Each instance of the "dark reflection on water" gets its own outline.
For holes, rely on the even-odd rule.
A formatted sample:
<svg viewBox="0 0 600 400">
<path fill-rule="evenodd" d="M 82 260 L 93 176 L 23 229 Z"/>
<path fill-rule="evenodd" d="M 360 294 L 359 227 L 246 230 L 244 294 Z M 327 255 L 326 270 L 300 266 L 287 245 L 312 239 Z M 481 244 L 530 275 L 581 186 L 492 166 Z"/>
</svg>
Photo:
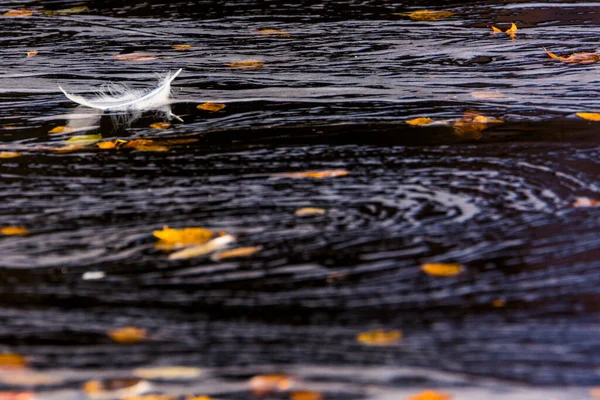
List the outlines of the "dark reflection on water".
<svg viewBox="0 0 600 400">
<path fill-rule="evenodd" d="M 584 389 L 567 389 L 565 385 L 599 385 L 598 288 L 600 208 L 573 208 L 576 197 L 599 198 L 597 125 L 575 117 L 576 112 L 598 110 L 596 65 L 566 65 L 548 59 L 541 46 L 560 54 L 596 50 L 599 4 L 570 2 L 381 2 L 306 1 L 289 3 L 277 0 L 257 2 L 148 2 L 124 5 L 119 2 L 8 2 L 0 11 L 26 6 L 35 11 L 33 17 L 1 19 L 0 141 L 3 150 L 22 151 L 23 157 L 1 160 L 0 226 L 25 225 L 31 234 L 0 239 L 0 342 L 6 350 L 30 355 L 33 365 L 64 377 L 71 383 L 44 390 L 44 398 L 77 398 L 80 380 L 124 374 L 123 369 L 138 365 L 181 364 L 203 367 L 208 377 L 187 385 L 220 398 L 247 398 L 246 378 L 259 373 L 285 371 L 305 378 L 308 389 L 324 391 L 326 398 L 402 398 L 427 387 L 441 387 L 461 398 L 549 398 L 547 389 L 515 386 L 499 379 L 539 385 L 561 385 L 550 393 L 563 399 L 585 398 Z M 93 113 L 66 100 L 57 87 L 87 94 L 109 81 L 126 83 L 137 89 L 153 86 L 156 73 L 185 70 L 173 84 L 172 112 L 184 119 L 163 132 L 148 126 L 168 119 L 167 109 L 130 116 Z M 262 252 L 246 259 L 215 262 L 206 257 L 174 262 L 154 246 L 153 231 L 162 227 L 200 226 L 236 235 L 238 246 L 263 246 Z M 70 153 L 53 152 L 75 134 L 101 134 L 104 139 L 196 139 L 162 153 L 99 149 L 93 145 Z M 418 116 L 453 122 L 470 109 L 505 121 L 485 129 L 481 138 L 457 135 L 451 126 L 410 127 L 404 121 Z M 358 332 L 377 328 L 402 330 L 405 338 L 397 347 L 371 348 L 355 342 Z M 104 331 L 128 324 L 150 331 L 150 341 L 134 346 L 112 345 Z M 467 268 L 462 275 L 444 279 L 427 277 L 417 268 L 424 262 L 459 262 Z M 417 22 L 395 14 L 425 7 L 453 10 L 457 16 L 433 22 Z M 284 178 L 282 172 L 347 169 L 347 176 L 319 180 Z M 490 33 L 489 24 L 507 28 L 512 21 L 520 26 L 516 39 Z M 148 52 L 157 58 L 141 62 L 119 61 L 114 54 Z M 232 69 L 225 64 L 248 59 L 264 61 L 263 69 Z M 225 109 L 212 113 L 195 107 L 206 100 L 225 103 Z M 323 207 L 325 214 L 300 217 L 293 212 L 301 207 Z M 257 35 L 260 28 L 284 29 L 291 38 Z M 180 387 L 153 383 L 157 391 L 182 393 Z M 63 124 L 77 129 L 75 133 L 49 134 Z M 104 279 L 82 279 L 88 271 L 103 271 Z M 89 8 L 76 14 L 63 11 L 83 4 Z M 188 51 L 176 51 L 172 45 L 193 45 Z M 499 92 L 493 99 L 472 92 Z"/>
</svg>

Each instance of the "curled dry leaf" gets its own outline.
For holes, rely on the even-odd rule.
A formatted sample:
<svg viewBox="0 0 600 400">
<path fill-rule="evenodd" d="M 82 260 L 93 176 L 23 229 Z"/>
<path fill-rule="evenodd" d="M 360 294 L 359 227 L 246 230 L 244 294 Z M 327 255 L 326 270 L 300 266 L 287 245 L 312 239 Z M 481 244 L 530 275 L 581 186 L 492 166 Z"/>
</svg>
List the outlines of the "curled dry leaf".
<svg viewBox="0 0 600 400">
<path fill-rule="evenodd" d="M 325 178 L 345 176 L 349 174 L 349 172 L 345 170 L 326 170 L 322 171 L 311 171 L 291 173 L 285 173 L 278 175 L 286 178 L 311 178 L 320 179 Z"/>
<path fill-rule="evenodd" d="M 39 52 L 36 50 L 32 50 L 34 51 L 28 51 L 27 54 L 27 58 L 30 58 L 36 56 Z"/>
<path fill-rule="evenodd" d="M 573 53 L 568 57 L 562 56 L 558 56 L 553 53 L 549 52 L 545 47 L 543 48 L 547 55 L 553 59 L 556 59 L 562 62 L 568 63 L 592 64 L 600 61 L 600 54 L 594 53 L 578 52 L 580 53 Z"/>
<path fill-rule="evenodd" d="M 179 366 L 166 366 L 168 367 L 144 368 L 140 368 L 134 369 L 133 374 L 137 377 L 148 380 L 157 379 L 186 379 L 197 378 L 203 374 L 199 368 Z"/>
<path fill-rule="evenodd" d="M 214 261 L 219 261 L 225 259 L 233 258 L 248 257 L 252 255 L 257 253 L 262 250 L 262 246 L 255 246 L 251 247 L 244 247 L 236 248 L 231 250 L 220 252 L 215 254 L 210 258 Z"/>
<path fill-rule="evenodd" d="M 428 10 L 419 10 L 409 13 L 396 13 L 396 15 L 406 16 L 413 20 L 420 21 L 434 21 L 439 19 L 446 18 L 453 16 L 455 12 L 448 11 L 434 10 Z"/>
<path fill-rule="evenodd" d="M 296 384 L 296 378 L 290 375 L 280 374 L 270 374 L 266 375 L 258 375 L 251 378 L 248 383 L 250 389 L 255 396 L 264 396 L 279 392 L 284 392 L 289 390 Z"/>
<path fill-rule="evenodd" d="M 188 50 L 194 47 L 190 45 L 175 45 L 171 47 L 176 50 Z"/>
<path fill-rule="evenodd" d="M 233 62 L 226 64 L 226 65 L 233 68 L 252 69 L 256 69 L 261 68 L 264 66 L 264 62 L 257 60 L 246 60 L 242 61 Z"/>
<path fill-rule="evenodd" d="M 402 337 L 402 332 L 395 330 L 388 331 L 378 330 L 373 331 L 369 331 L 363 332 L 357 335 L 356 340 L 360 343 L 365 345 L 374 346 L 391 346 L 395 345 L 401 341 Z"/>
<path fill-rule="evenodd" d="M 7 159 L 14 158 L 22 156 L 22 154 L 18 152 L 8 151 L 1 151 L 0 154 L 0 159 Z"/>
<path fill-rule="evenodd" d="M 32 11 L 28 9 L 21 9 L 17 10 L 11 10 L 2 14 L 5 17 L 28 17 L 33 15 Z"/>
<path fill-rule="evenodd" d="M 439 392 L 431 390 L 426 390 L 422 392 L 421 392 L 410 397 L 408 400 L 452 400 L 452 397 L 448 394 L 443 392 Z"/>
<path fill-rule="evenodd" d="M 160 240 L 159 244 L 172 248 L 180 247 L 205 243 L 212 239 L 215 235 L 215 232 L 204 228 L 196 227 L 192 227 L 180 229 L 175 229 L 164 226 L 162 230 L 153 231 L 153 235 Z"/>
<path fill-rule="evenodd" d="M 114 342 L 125 344 L 134 344 L 143 341 L 147 339 L 147 335 L 146 330 L 136 327 L 128 326 L 119 329 L 108 331 L 107 334 Z"/>
<path fill-rule="evenodd" d="M 0 228 L 0 234 L 8 236 L 17 235 L 24 235 L 28 233 L 28 229 L 22 226 L 7 226 L 5 227 Z"/>
<path fill-rule="evenodd" d="M 443 277 L 451 276 L 455 276 L 461 273 L 464 269 L 462 265 L 453 263 L 426 263 L 421 266 L 421 270 L 430 276 Z"/>
<path fill-rule="evenodd" d="M 155 129 L 159 129 L 163 130 L 167 129 L 171 127 L 171 124 L 166 122 L 158 122 L 150 125 L 151 128 Z"/>
<path fill-rule="evenodd" d="M 53 134 L 68 133 L 73 131 L 73 129 L 72 127 L 64 126 L 58 126 L 52 129 L 53 130 L 48 131 L 48 133 Z"/>
<path fill-rule="evenodd" d="M 268 36 L 272 36 L 282 38 L 289 38 L 292 36 L 287 32 L 282 30 L 276 29 L 264 28 L 266 29 L 260 29 L 256 30 L 257 33 L 263 35 Z"/>
<path fill-rule="evenodd" d="M 28 391 L 16 392 L 4 391 L 0 391 L 0 400 L 33 400 L 35 397 L 34 392 Z"/>
<path fill-rule="evenodd" d="M 197 106 L 198 109 L 200 109 L 214 112 L 219 111 L 225 108 L 225 104 L 207 102 Z"/>
<path fill-rule="evenodd" d="M 600 113 L 586 113 L 580 112 L 582 113 L 576 113 L 577 116 L 583 119 L 593 121 L 600 121 Z"/>
<path fill-rule="evenodd" d="M 434 122 L 433 121 L 432 119 L 427 117 L 419 117 L 421 118 L 416 118 L 409 120 L 405 121 L 408 125 L 417 126 L 426 126 Z"/>
<path fill-rule="evenodd" d="M 321 393 L 317 392 L 305 391 L 296 391 L 298 392 L 294 392 L 290 393 L 290 400 L 322 400 L 325 398 L 324 397 Z"/>
<path fill-rule="evenodd" d="M 596 207 L 600 206 L 600 200 L 596 199 L 593 199 L 585 197 L 578 197 L 572 204 L 573 207 Z"/>
<path fill-rule="evenodd" d="M 147 381 L 136 378 L 123 378 L 121 379 L 91 380 L 84 383 L 82 389 L 88 397 L 95 399 L 120 398 L 137 395 L 146 392 L 151 388 Z"/>
<path fill-rule="evenodd" d="M 326 213 L 326 210 L 321 208 L 307 207 L 299 209 L 295 210 L 295 215 L 301 216 L 316 215 L 321 215 Z"/>
<path fill-rule="evenodd" d="M 235 237 L 225 234 L 209 241 L 205 243 L 191 246 L 187 247 L 182 250 L 176 252 L 169 255 L 168 260 L 181 260 L 193 258 L 207 255 L 216 251 L 226 246 L 231 242 L 235 241 Z"/>
<path fill-rule="evenodd" d="M 156 60 L 158 58 L 157 57 L 150 53 L 136 52 L 132 53 L 120 54 L 114 54 L 115 59 L 120 60 L 118 61 L 135 62 L 140 62 Z"/>
<path fill-rule="evenodd" d="M 19 368 L 24 367 L 27 363 L 26 358 L 21 355 L 13 353 L 2 353 L 0 356 L 0 368 L 15 367 Z"/>
</svg>

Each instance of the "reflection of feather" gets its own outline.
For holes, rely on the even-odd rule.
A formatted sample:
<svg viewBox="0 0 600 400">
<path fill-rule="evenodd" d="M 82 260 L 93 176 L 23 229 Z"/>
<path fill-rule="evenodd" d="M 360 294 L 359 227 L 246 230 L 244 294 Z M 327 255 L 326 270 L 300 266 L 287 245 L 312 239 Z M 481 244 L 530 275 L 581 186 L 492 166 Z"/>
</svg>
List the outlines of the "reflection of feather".
<svg viewBox="0 0 600 400">
<path fill-rule="evenodd" d="M 163 79 L 158 87 L 148 92 L 132 90 L 124 88 L 121 89 L 115 88 L 107 93 L 100 93 L 96 98 L 87 99 L 77 95 L 69 94 L 59 86 L 59 89 L 71 100 L 81 105 L 97 109 L 110 111 L 111 110 L 117 110 L 121 111 L 126 110 L 141 110 L 157 108 L 169 103 L 170 87 L 171 82 L 178 76 L 182 69 L 180 69 L 173 74 L 169 74 Z"/>
</svg>

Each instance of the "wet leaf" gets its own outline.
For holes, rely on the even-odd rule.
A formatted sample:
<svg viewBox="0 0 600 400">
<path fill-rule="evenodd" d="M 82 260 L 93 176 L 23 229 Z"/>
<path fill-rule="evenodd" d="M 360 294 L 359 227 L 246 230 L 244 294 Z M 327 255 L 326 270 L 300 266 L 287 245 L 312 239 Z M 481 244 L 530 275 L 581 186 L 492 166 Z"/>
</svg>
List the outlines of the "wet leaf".
<svg viewBox="0 0 600 400">
<path fill-rule="evenodd" d="M 187 379 L 196 378 L 202 375 L 202 371 L 198 368 L 179 366 L 172 366 L 168 367 L 144 368 L 138 368 L 133 370 L 134 375 L 140 378 L 149 380 L 158 379 Z"/>
<path fill-rule="evenodd" d="M 453 263 L 426 263 L 421 266 L 421 270 L 430 276 L 443 277 L 451 276 L 455 276 L 461 273 L 464 269 L 462 265 Z"/>
<path fill-rule="evenodd" d="M 416 118 L 409 120 L 406 121 L 407 124 L 414 126 L 426 126 L 432 123 L 434 121 L 430 118 L 426 117 L 419 117 L 421 118 Z"/>
<path fill-rule="evenodd" d="M 157 230 L 153 232 L 154 236 L 160 240 L 161 244 L 175 247 L 179 247 L 206 243 L 215 236 L 215 232 L 204 228 L 196 227 L 192 227 L 180 229 L 174 229 L 166 226 L 161 230 Z"/>
<path fill-rule="evenodd" d="M 505 306 L 505 301 L 501 299 L 496 299 L 492 301 L 492 306 L 496 308 L 501 308 Z"/>
<path fill-rule="evenodd" d="M 114 342 L 125 344 L 134 344 L 143 341 L 147 339 L 147 334 L 145 330 L 137 327 L 128 326 L 119 329 L 108 331 L 107 334 Z"/>
<path fill-rule="evenodd" d="M 173 395 L 164 395 L 154 394 L 151 394 L 147 395 L 142 395 L 125 397 L 120 400 L 177 400 L 179 396 Z"/>
<path fill-rule="evenodd" d="M 169 147 L 160 145 L 140 145 L 135 147 L 135 149 L 139 151 L 152 152 L 167 152 L 170 150 Z"/>
<path fill-rule="evenodd" d="M 73 129 L 72 127 L 64 126 L 58 126 L 47 132 L 51 134 L 68 133 L 73 131 Z"/>
<path fill-rule="evenodd" d="M 476 92 L 471 92 L 471 96 L 476 99 L 481 99 L 485 100 L 492 99 L 497 99 L 504 98 L 504 95 L 498 91 L 478 91 Z"/>
<path fill-rule="evenodd" d="M 171 47 L 176 50 L 188 50 L 194 47 L 190 45 L 175 45 Z"/>
<path fill-rule="evenodd" d="M 578 197 L 572 204 L 573 207 L 596 207 L 600 206 L 600 200 L 598 199 L 593 199 L 585 197 Z"/>
<path fill-rule="evenodd" d="M 161 145 L 173 145 L 186 144 L 193 143 L 198 141 L 198 139 L 192 138 L 188 138 L 186 139 L 172 139 L 156 140 L 155 143 Z"/>
<path fill-rule="evenodd" d="M 233 68 L 252 69 L 256 69 L 261 68 L 264 66 L 264 62 L 257 60 L 246 60 L 242 61 L 233 62 L 226 64 L 226 65 Z"/>
<path fill-rule="evenodd" d="M 255 246 L 251 247 L 244 247 L 236 248 L 231 250 L 220 252 L 215 254 L 210 258 L 214 261 L 219 261 L 225 259 L 233 258 L 248 257 L 262 250 L 262 246 Z"/>
<path fill-rule="evenodd" d="M 18 152 L 8 151 L 1 151 L 0 154 L 0 159 L 9 159 L 18 157 L 22 156 L 22 154 Z"/>
<path fill-rule="evenodd" d="M 492 31 L 495 33 L 502 33 L 502 30 L 494 26 L 491 26 Z"/>
<path fill-rule="evenodd" d="M 267 36 L 272 36 L 282 38 L 289 38 L 292 36 L 287 32 L 282 30 L 276 29 L 264 28 L 266 29 L 258 29 L 256 32 L 259 34 Z"/>
<path fill-rule="evenodd" d="M 34 51 L 28 51 L 27 54 L 27 58 L 30 58 L 36 56 L 39 52 L 36 50 L 32 50 Z"/>
<path fill-rule="evenodd" d="M 517 24 L 511 23 L 511 27 L 505 31 L 506 34 L 510 36 L 513 41 L 516 37 L 516 33 L 518 29 L 516 25 Z M 494 26 L 491 26 L 493 33 L 502 33 L 502 30 Z"/>
<path fill-rule="evenodd" d="M 0 400 L 31 400 L 35 399 L 34 392 L 29 391 L 17 392 L 4 392 L 0 391 Z"/>
<path fill-rule="evenodd" d="M 461 119 L 456 120 L 453 126 L 455 135 L 461 138 L 477 140 L 484 136 L 481 132 L 489 127 L 488 124 L 493 123 L 502 123 L 502 120 L 484 116 L 480 113 L 476 111 L 467 111 Z"/>
<path fill-rule="evenodd" d="M 307 207 L 299 209 L 295 210 L 295 215 L 301 216 L 316 215 L 321 215 L 326 213 L 326 210 L 321 208 Z"/>
<path fill-rule="evenodd" d="M 200 109 L 214 112 L 219 111 L 225 108 L 227 106 L 224 104 L 208 102 L 196 106 L 199 110 Z"/>
<path fill-rule="evenodd" d="M 577 116 L 586 120 L 595 121 L 600 121 L 600 113 L 576 113 Z"/>
<path fill-rule="evenodd" d="M 17 10 L 11 10 L 2 14 L 3 16 L 8 17 L 27 17 L 32 16 L 33 12 L 31 10 L 27 9 L 21 9 Z"/>
<path fill-rule="evenodd" d="M 92 399 L 120 398 L 128 396 L 134 396 L 149 390 L 150 386 L 147 381 L 136 378 L 121 378 L 117 379 L 91 380 L 84 383 L 82 390 Z"/>
<path fill-rule="evenodd" d="M 349 174 L 349 172 L 345 170 L 325 170 L 323 171 L 312 171 L 289 173 L 285 173 L 278 175 L 287 178 L 311 178 L 320 179 L 325 178 L 345 176 Z"/>
<path fill-rule="evenodd" d="M 127 141 L 123 143 L 122 147 L 129 148 L 135 148 L 139 146 L 147 146 L 155 144 L 155 141 L 150 139 L 132 139 L 134 140 Z"/>
<path fill-rule="evenodd" d="M 185 400 L 213 400 L 211 397 L 203 395 L 199 396 L 195 396 L 191 395 L 186 397 Z"/>
<path fill-rule="evenodd" d="M 171 126 L 171 124 L 166 122 L 158 122 L 150 125 L 151 128 L 156 129 L 164 130 L 170 128 Z"/>
<path fill-rule="evenodd" d="M 103 138 L 101 134 L 92 134 L 90 135 L 86 135 L 74 136 L 65 141 L 67 142 L 65 143 L 71 144 L 75 144 L 81 146 L 85 146 L 97 143 L 99 141 Z"/>
<path fill-rule="evenodd" d="M 117 148 L 117 143 L 116 141 L 112 142 L 111 141 L 107 141 L 105 142 L 101 142 L 96 144 L 99 148 L 104 149 L 112 149 Z"/>
<path fill-rule="evenodd" d="M 90 9 L 86 6 L 75 6 L 77 7 L 72 7 L 67 9 L 55 10 L 46 10 L 45 9 L 44 14 L 52 16 L 61 15 L 69 15 L 76 14 L 87 11 Z"/>
<path fill-rule="evenodd" d="M 205 243 L 191 246 L 187 247 L 182 250 L 176 252 L 169 255 L 168 260 L 181 260 L 193 258 L 207 255 L 220 249 L 226 246 L 231 242 L 235 241 L 235 237 L 228 235 L 223 235 L 209 241 Z"/>
<path fill-rule="evenodd" d="M 418 21 L 434 21 L 439 19 L 446 18 L 453 16 L 455 12 L 448 11 L 434 10 L 419 10 L 409 13 L 394 13 L 397 15 L 406 16 L 413 20 Z"/>
<path fill-rule="evenodd" d="M 132 53 L 120 54 L 115 54 L 114 56 L 117 60 L 121 61 L 134 62 L 142 62 L 155 60 L 158 58 L 157 57 L 150 53 L 136 52 Z"/>
<path fill-rule="evenodd" d="M 452 400 L 452 398 L 449 394 L 441 392 L 434 391 L 432 390 L 426 390 L 422 392 L 412 396 L 407 400 Z"/>
<path fill-rule="evenodd" d="M 570 57 L 558 56 L 552 53 L 545 48 L 543 48 L 547 55 L 551 57 L 552 59 L 556 59 L 564 63 L 573 63 L 588 64 L 592 64 L 600 61 L 600 54 L 594 53 L 587 53 L 583 52 L 570 54 L 572 55 L 568 56 Z"/>
<path fill-rule="evenodd" d="M 257 396 L 265 396 L 274 393 L 288 391 L 295 385 L 296 379 L 290 375 L 280 374 L 271 374 L 267 375 L 259 375 L 252 377 L 249 381 L 249 387 L 253 394 Z"/>
<path fill-rule="evenodd" d="M 321 393 L 308 391 L 297 391 L 299 392 L 294 392 L 290 393 L 290 400 L 322 400 L 325 398 L 324 397 Z"/>
<path fill-rule="evenodd" d="M 396 330 L 387 331 L 379 330 L 369 331 L 363 332 L 357 335 L 356 340 L 360 343 L 365 345 L 374 346 L 392 346 L 398 344 L 401 340 L 403 335 L 400 331 Z"/>
<path fill-rule="evenodd" d="M 0 234 L 8 236 L 17 235 L 25 235 L 29 232 L 28 231 L 25 227 L 19 226 L 8 226 L 0 228 Z M 0 360 L 0 365 L 2 365 L 1 361 Z M 0 355 L 1 359 L 2 355 Z"/>
<path fill-rule="evenodd" d="M 11 367 L 23 367 L 27 364 L 27 360 L 21 355 L 13 353 L 0 353 L 0 368 Z M 5 234 L 2 230 L 7 228 L 3 228 L 0 231 Z"/>
</svg>

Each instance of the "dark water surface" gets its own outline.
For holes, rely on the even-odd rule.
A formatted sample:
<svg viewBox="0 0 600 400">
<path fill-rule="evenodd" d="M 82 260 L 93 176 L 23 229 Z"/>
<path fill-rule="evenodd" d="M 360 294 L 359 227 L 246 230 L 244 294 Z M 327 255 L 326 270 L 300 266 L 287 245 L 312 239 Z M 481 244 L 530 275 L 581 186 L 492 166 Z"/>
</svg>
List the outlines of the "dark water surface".
<svg viewBox="0 0 600 400">
<path fill-rule="evenodd" d="M 564 56 L 576 51 L 596 51 L 600 29 L 600 3 L 507 1 L 230 1 L 185 2 L 3 1 L 0 12 L 28 7 L 34 15 L 22 18 L 0 17 L 0 150 L 22 152 L 22 157 L 0 160 L 0 226 L 27 226 L 29 235 L 0 237 L 0 350 L 28 355 L 32 366 L 58 379 L 54 384 L 12 383 L 0 374 L 3 390 L 34 389 L 39 399 L 85 399 L 78 387 L 87 379 L 130 376 L 132 367 L 182 364 L 201 368 L 202 376 L 181 384 L 153 382 L 153 393 L 207 394 L 216 399 L 248 399 L 248 378 L 261 373 L 288 373 L 303 379 L 299 389 L 321 392 L 326 399 L 404 399 L 421 390 L 436 387 L 458 399 L 590 399 L 586 387 L 600 384 L 600 207 L 573 207 L 577 197 L 600 198 L 600 138 L 597 124 L 576 117 L 574 113 L 600 110 L 598 65 L 563 64 L 547 57 L 542 47 Z M 57 87 L 88 95 L 108 82 L 123 82 L 140 89 L 154 85 L 157 74 L 184 69 L 174 82 L 172 112 L 184 120 L 163 131 L 148 126 L 167 119 L 164 113 L 151 111 L 132 116 L 96 114 L 67 100 Z M 237 236 L 236 246 L 262 246 L 262 251 L 250 257 L 216 262 L 204 257 L 174 262 L 156 247 L 152 232 L 166 225 L 176 228 L 199 226 Z M 72 135 L 101 134 L 104 139 L 197 139 L 160 153 L 124 148 L 103 151 L 93 144 L 72 152 L 56 152 Z M 411 127 L 404 122 L 417 116 L 453 122 L 470 109 L 503 121 L 476 135 L 460 135 L 450 126 Z M 370 347 L 356 342 L 357 333 L 377 329 L 403 331 L 403 341 L 392 347 Z M 134 345 L 113 344 L 104 332 L 124 326 L 146 328 L 150 340 Z M 436 278 L 425 275 L 418 267 L 425 262 L 457 262 L 466 270 L 456 277 Z M 393 14 L 424 8 L 456 11 L 453 17 L 428 23 Z M 286 179 L 281 173 L 344 169 L 349 175 L 324 179 Z M 491 35 L 489 24 L 507 29 L 513 21 L 520 28 L 514 41 L 504 34 Z M 113 55 L 136 52 L 151 53 L 151 61 L 123 61 Z M 265 62 L 260 69 L 236 69 L 225 64 L 250 59 Z M 326 209 L 323 215 L 297 216 L 294 211 L 305 206 Z M 227 105 L 218 113 L 195 108 L 208 100 Z M 256 29 L 283 29 L 290 37 L 260 35 Z M 76 132 L 50 135 L 49 130 L 66 124 Z M 83 279 L 89 271 L 104 271 L 103 279 Z M 174 50 L 173 45 L 192 45 L 190 50 Z"/>
</svg>

